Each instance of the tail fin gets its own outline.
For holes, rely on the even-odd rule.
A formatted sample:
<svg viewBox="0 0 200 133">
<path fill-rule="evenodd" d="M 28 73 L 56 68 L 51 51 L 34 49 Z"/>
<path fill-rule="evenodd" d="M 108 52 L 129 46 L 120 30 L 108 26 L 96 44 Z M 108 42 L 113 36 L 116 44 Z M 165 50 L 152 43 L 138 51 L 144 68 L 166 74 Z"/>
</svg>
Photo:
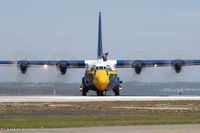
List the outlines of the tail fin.
<svg viewBox="0 0 200 133">
<path fill-rule="evenodd" d="M 98 32 L 98 47 L 97 51 L 98 51 L 97 55 L 97 59 L 102 59 L 103 50 L 102 41 L 102 31 L 101 18 L 101 12 L 99 12 L 99 19 Z"/>
</svg>

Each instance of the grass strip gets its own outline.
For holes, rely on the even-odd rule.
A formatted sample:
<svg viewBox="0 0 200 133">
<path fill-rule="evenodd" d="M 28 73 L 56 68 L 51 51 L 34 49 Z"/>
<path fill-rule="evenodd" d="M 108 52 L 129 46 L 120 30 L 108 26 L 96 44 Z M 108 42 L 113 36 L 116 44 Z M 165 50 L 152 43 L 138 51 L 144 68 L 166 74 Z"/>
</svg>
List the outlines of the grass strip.
<svg viewBox="0 0 200 133">
<path fill-rule="evenodd" d="M 145 115 L 139 114 L 141 115 L 112 115 L 106 116 L 108 115 L 100 116 L 80 116 L 60 117 L 26 117 L 6 118 L 1 118 L 0 121 L 0 128 L 53 128 L 72 127 L 76 127 L 103 126 L 132 125 L 146 125 L 167 124 L 199 124 L 200 122 L 200 114 L 158 114 L 160 115 L 152 114 L 154 115 L 144 114 Z"/>
<path fill-rule="evenodd" d="M 0 103 L 0 114 L 21 114 L 46 113 L 58 113 L 62 114 L 63 111 L 65 114 L 82 115 L 92 114 L 94 115 L 103 114 L 107 114 L 107 116 L 110 112 L 113 114 L 120 114 L 124 113 L 125 114 L 134 114 L 138 113 L 141 114 L 141 110 L 144 113 L 153 113 L 151 112 L 158 113 L 200 113 L 200 101 L 186 101 L 182 100 L 184 101 L 129 101 L 107 102 L 56 102 L 52 103 L 40 102 L 36 103 L 28 102 L 22 102 L 10 103 L 4 102 L 6 103 Z"/>
</svg>

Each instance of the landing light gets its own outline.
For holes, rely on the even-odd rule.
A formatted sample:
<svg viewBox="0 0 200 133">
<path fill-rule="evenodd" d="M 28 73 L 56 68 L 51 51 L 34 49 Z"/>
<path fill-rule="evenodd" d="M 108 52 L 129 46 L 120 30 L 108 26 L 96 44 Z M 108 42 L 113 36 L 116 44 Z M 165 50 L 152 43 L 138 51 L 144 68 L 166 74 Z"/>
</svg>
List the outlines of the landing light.
<svg viewBox="0 0 200 133">
<path fill-rule="evenodd" d="M 157 66 L 157 64 L 154 64 L 155 69 Z"/>
<path fill-rule="evenodd" d="M 48 66 L 49 65 L 45 64 L 43 65 L 44 69 L 48 69 Z"/>
</svg>

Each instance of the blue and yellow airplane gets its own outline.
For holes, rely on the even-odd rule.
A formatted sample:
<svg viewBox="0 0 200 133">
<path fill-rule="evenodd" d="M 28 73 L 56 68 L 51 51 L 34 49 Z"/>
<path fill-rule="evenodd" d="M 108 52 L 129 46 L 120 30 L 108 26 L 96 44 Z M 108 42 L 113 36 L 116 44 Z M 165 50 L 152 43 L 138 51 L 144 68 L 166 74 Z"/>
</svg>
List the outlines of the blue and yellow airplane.
<svg viewBox="0 0 200 133">
<path fill-rule="evenodd" d="M 102 38 L 101 13 L 99 13 L 99 14 L 98 33 L 98 38 L 97 59 L 95 60 L 41 60 L 30 60 L 8 61 L 0 61 L 0 64 L 7 65 L 14 65 L 18 67 L 22 74 L 26 74 L 27 71 L 29 67 L 34 66 L 42 66 L 46 68 L 49 66 L 56 66 L 59 70 L 62 75 L 66 74 L 67 70 L 67 69 L 74 68 L 86 68 L 85 74 L 83 78 L 82 79 L 82 84 L 80 88 L 81 91 L 83 96 L 87 95 L 88 91 L 92 90 L 97 92 L 97 95 L 104 95 L 106 91 L 110 91 L 109 90 L 113 91 L 115 95 L 120 95 L 121 85 L 122 82 L 118 76 L 118 74 L 116 70 L 116 68 L 130 68 L 134 69 L 136 74 L 140 75 L 144 67 L 164 67 L 169 66 L 173 67 L 176 73 L 180 73 L 182 69 L 182 66 L 185 66 L 200 65 L 200 60 L 109 60 L 107 59 L 108 53 L 103 53 Z"/>
</svg>

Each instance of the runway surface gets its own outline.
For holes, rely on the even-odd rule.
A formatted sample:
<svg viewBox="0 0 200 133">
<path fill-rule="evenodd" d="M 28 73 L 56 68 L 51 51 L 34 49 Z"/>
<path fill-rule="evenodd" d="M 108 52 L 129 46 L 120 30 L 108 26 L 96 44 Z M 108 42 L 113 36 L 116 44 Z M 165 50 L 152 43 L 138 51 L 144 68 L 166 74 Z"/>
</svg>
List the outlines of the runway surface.
<svg viewBox="0 0 200 133">
<path fill-rule="evenodd" d="M 104 101 L 168 101 L 173 100 L 171 101 L 178 100 L 200 100 L 200 96 L 0 96 L 0 102 L 87 102 Z"/>
<path fill-rule="evenodd" d="M 103 133 L 101 132 L 108 133 L 148 133 L 199 133 L 200 131 L 200 125 L 198 124 L 188 125 L 190 124 L 185 124 L 183 125 L 162 125 L 144 126 L 122 126 L 104 127 L 92 127 L 74 128 L 59 128 L 41 129 L 43 128 L 37 129 L 14 129 L 0 130 L 0 133 L 53 133 L 57 132 L 62 133 Z"/>
</svg>

